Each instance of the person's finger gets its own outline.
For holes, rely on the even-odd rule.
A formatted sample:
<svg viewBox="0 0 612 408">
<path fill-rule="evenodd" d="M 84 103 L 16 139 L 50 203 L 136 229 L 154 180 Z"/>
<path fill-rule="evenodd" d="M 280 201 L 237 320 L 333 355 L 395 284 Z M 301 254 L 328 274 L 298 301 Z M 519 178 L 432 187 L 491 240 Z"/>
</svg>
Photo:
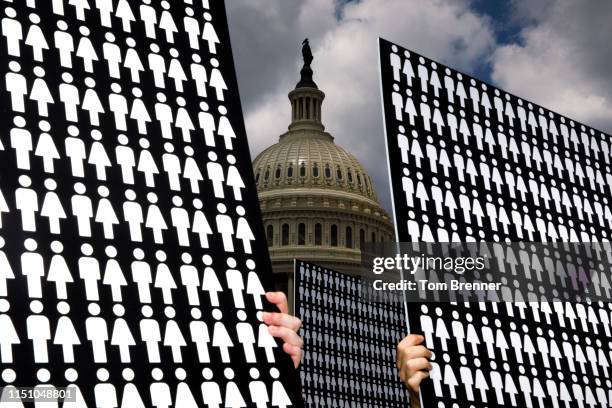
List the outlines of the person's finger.
<svg viewBox="0 0 612 408">
<path fill-rule="evenodd" d="M 422 370 L 430 371 L 432 367 L 431 364 L 428 359 L 424 358 L 415 358 L 417 359 L 412 359 L 405 362 L 405 368 L 412 374 Z"/>
<path fill-rule="evenodd" d="M 286 343 L 296 346 L 301 347 L 303 346 L 303 341 L 301 337 L 294 331 L 288 328 L 280 326 L 268 326 L 269 331 L 272 336 L 282 339 Z"/>
<path fill-rule="evenodd" d="M 267 300 L 271 303 L 276 305 L 279 309 L 281 313 L 289 313 L 288 305 L 288 301 L 286 295 L 282 292 L 267 292 L 265 296 Z"/>
<path fill-rule="evenodd" d="M 401 362 L 403 357 L 403 353 L 408 349 L 414 346 L 421 344 L 424 340 L 424 336 L 414 334 L 410 334 L 400 341 L 397 346 L 396 351 L 396 365 L 399 370 L 401 367 Z"/>
<path fill-rule="evenodd" d="M 288 314 L 282 313 L 278 313 L 264 312 L 262 315 L 263 321 L 268 325 L 272 325 L 286 327 L 296 332 L 300 329 L 302 323 L 300 319 L 294 316 Z"/>
<path fill-rule="evenodd" d="M 419 371 L 407 380 L 407 384 L 406 385 L 415 393 L 419 391 L 419 388 L 422 381 L 429 376 L 429 372 Z"/>
<path fill-rule="evenodd" d="M 426 358 L 431 358 L 433 354 L 430 350 L 423 346 L 414 346 L 403 350 L 398 357 L 402 360 L 399 362 L 405 362 L 405 361 L 423 357 Z"/>
<path fill-rule="evenodd" d="M 288 343 L 284 343 L 283 348 L 284 352 L 288 354 L 291 358 L 294 364 L 294 366 L 296 369 L 299 365 L 301 361 L 302 350 L 301 347 L 295 346 Z"/>
</svg>

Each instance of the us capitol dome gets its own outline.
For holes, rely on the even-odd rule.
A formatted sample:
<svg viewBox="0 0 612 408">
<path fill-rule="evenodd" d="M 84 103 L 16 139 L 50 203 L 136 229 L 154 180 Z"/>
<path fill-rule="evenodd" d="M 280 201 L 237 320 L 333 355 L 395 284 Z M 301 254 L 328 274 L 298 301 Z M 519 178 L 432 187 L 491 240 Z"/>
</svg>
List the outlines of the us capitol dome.
<svg viewBox="0 0 612 408">
<path fill-rule="evenodd" d="M 331 134 L 326 132 L 322 120 L 322 104 L 325 96 L 313 80 L 310 65 L 313 57 L 306 39 L 303 46 L 304 62 L 300 80 L 294 89 L 288 94 L 291 106 L 291 122 L 286 133 L 280 135 L 279 142 L 267 148 L 256 157 L 253 164 L 262 215 L 274 272 L 288 275 L 286 283 L 279 283 L 279 289 L 287 289 L 292 292 L 292 277 L 295 259 L 306 260 L 345 273 L 356 273 L 361 262 L 360 249 L 366 242 L 386 242 L 394 240 L 394 230 L 388 214 L 379 203 L 372 180 L 367 171 L 353 155 L 335 143 Z"/>
</svg>

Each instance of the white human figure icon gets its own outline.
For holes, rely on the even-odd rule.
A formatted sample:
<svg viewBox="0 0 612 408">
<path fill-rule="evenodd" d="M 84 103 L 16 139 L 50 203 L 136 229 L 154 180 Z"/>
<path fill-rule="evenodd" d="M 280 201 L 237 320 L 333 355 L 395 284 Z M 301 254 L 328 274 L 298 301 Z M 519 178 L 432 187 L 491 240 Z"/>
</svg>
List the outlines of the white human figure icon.
<svg viewBox="0 0 612 408">
<path fill-rule="evenodd" d="M 203 132 L 204 136 L 205 144 L 210 147 L 215 147 L 215 137 L 214 133 L 216 129 L 215 120 L 214 116 L 208 111 L 209 108 L 207 102 L 200 102 L 200 112 L 198 116 L 199 125 Z"/>
<path fill-rule="evenodd" d="M 2 227 L 2 214 L 5 213 L 9 213 L 10 211 L 10 207 L 9 207 L 3 194 L 1 188 L 0 191 L 0 230 Z"/>
<path fill-rule="evenodd" d="M 151 44 L 150 47 L 151 52 L 149 53 L 147 58 L 150 71 L 152 71 L 155 86 L 159 88 L 165 89 L 165 76 L 167 72 L 166 62 L 163 56 L 159 54 L 161 48 L 156 44 Z"/>
<path fill-rule="evenodd" d="M 179 270 L 182 285 L 185 286 L 189 305 L 196 306 L 200 304 L 199 295 L 199 286 L 200 286 L 198 270 L 195 266 L 191 265 L 192 259 L 191 255 L 187 253 L 183 253 L 181 257 L 183 264 Z"/>
<path fill-rule="evenodd" d="M 156 253 L 156 258 L 159 263 L 156 269 L 154 287 L 161 290 L 164 304 L 171 305 L 173 304 L 172 291 L 178 288 L 169 267 L 165 263 L 167 260 L 167 256 L 165 252 L 159 249 Z"/>
<path fill-rule="evenodd" d="M 51 373 L 47 369 L 43 368 L 37 371 L 36 376 L 39 384 L 34 387 L 34 393 L 41 392 L 50 392 L 51 396 L 47 398 L 42 401 L 39 399 L 34 399 L 34 408 L 42 408 L 46 407 L 51 408 L 59 408 L 59 398 L 53 395 L 56 389 L 53 385 L 49 384 L 48 383 L 51 377 Z"/>
<path fill-rule="evenodd" d="M 109 74 L 111 78 L 120 79 L 121 77 L 121 68 L 122 56 L 120 47 L 115 43 L 116 39 L 115 35 L 109 32 L 104 35 L 106 40 L 102 46 L 103 57 L 107 62 Z"/>
<path fill-rule="evenodd" d="M 209 86 L 215 89 L 215 94 L 217 101 L 222 102 L 224 101 L 224 93 L 228 88 L 226 83 L 219 68 L 219 62 L 216 58 L 212 58 L 210 63 L 213 68 L 211 71 L 209 82 Z"/>
<path fill-rule="evenodd" d="M 151 303 L 151 295 L 150 286 L 153 282 L 151 268 L 149 264 L 144 261 L 145 257 L 144 250 L 137 248 L 132 252 L 135 260 L 131 263 L 132 281 L 137 284 L 140 303 Z"/>
<path fill-rule="evenodd" d="M 222 241 L 225 252 L 234 252 L 233 236 L 235 232 L 233 222 L 231 217 L 226 214 L 227 208 L 224 204 L 220 203 L 217 206 L 218 214 L 215 218 L 216 222 L 217 231 L 222 237 Z"/>
<path fill-rule="evenodd" d="M 136 165 L 134 152 L 132 148 L 128 146 L 129 140 L 125 134 L 120 134 L 117 139 L 119 143 L 115 149 L 116 163 L 120 166 L 121 170 L 122 178 L 124 184 L 134 184 L 134 168 Z"/>
<path fill-rule="evenodd" d="M 145 35 L 149 38 L 156 39 L 156 28 L 158 21 L 156 12 L 155 8 L 151 6 L 151 0 L 143 0 L 143 4 L 139 7 L 140 13 L 140 20 L 144 23 L 145 29 Z"/>
<path fill-rule="evenodd" d="M 78 379 L 78 373 L 74 368 L 70 368 L 64 371 L 64 378 L 69 382 L 67 387 L 74 395 L 73 399 L 69 400 L 65 400 L 63 403 L 62 408 L 87 408 L 87 404 L 83 395 L 80 387 L 76 383 Z"/>
<path fill-rule="evenodd" d="M 127 282 L 126 280 L 119 262 L 115 259 L 118 254 L 117 249 L 113 246 L 106 246 L 105 252 L 108 258 L 105 268 L 102 284 L 105 285 L 110 286 L 112 298 L 113 302 L 122 302 L 122 287 L 127 286 Z"/>
<path fill-rule="evenodd" d="M 74 280 L 66 261 L 62 254 L 64 250 L 64 246 L 58 241 L 53 241 L 51 244 L 51 249 L 54 254 L 51 259 L 49 270 L 47 277 L 47 282 L 54 282 L 56 287 L 56 295 L 58 299 L 67 299 L 67 283 L 73 283 Z"/>
<path fill-rule="evenodd" d="M 223 289 L 214 269 L 211 266 L 213 262 L 211 255 L 204 255 L 202 259 L 205 266 L 202 281 L 202 290 L 208 293 L 211 306 L 215 307 L 219 307 L 219 299 L 218 294 L 223 291 Z"/>
<path fill-rule="evenodd" d="M 92 43 L 90 39 L 89 40 L 90 30 L 86 27 L 82 25 L 79 29 L 81 36 L 78 44 L 75 55 L 83 60 L 84 70 L 87 72 L 92 73 L 94 72 L 94 68 L 93 61 L 99 61 L 99 58 Z"/>
<path fill-rule="evenodd" d="M 174 407 L 197 408 L 199 407 L 191 390 L 189 386 L 185 381 L 187 377 L 186 371 L 182 368 L 177 368 L 175 371 L 175 378 L 180 381 L 177 386 Z"/>
<path fill-rule="evenodd" d="M 95 5 L 99 12 L 100 17 L 101 25 L 105 27 L 112 28 L 112 12 L 114 11 L 113 0 L 95 0 Z"/>
<path fill-rule="evenodd" d="M 206 165 L 208 177 L 213 185 L 213 192 L 215 197 L 221 199 L 225 198 L 224 190 L 225 180 L 224 170 L 221 164 L 217 163 L 217 154 L 214 152 L 209 152 L 208 157 L 210 161 Z"/>
<path fill-rule="evenodd" d="M 129 189 L 125 191 L 125 196 L 126 200 L 123 204 L 123 217 L 126 223 L 128 224 L 130 233 L 130 239 L 134 242 L 142 242 L 142 226 L 144 219 L 142 208 L 140 204 L 136 200 L 137 196 L 133 189 Z"/>
<path fill-rule="evenodd" d="M 208 46 L 208 50 L 210 54 L 216 54 L 217 52 L 216 48 L 220 41 L 218 37 L 214 27 L 212 23 L 212 18 L 211 13 L 205 12 L 203 16 L 205 21 L 202 32 L 202 39 L 207 42 Z"/>
<path fill-rule="evenodd" d="M 193 148 L 190 146 L 186 146 L 184 149 L 186 156 L 184 168 L 183 173 L 183 178 L 189 180 L 192 193 L 196 194 L 200 194 L 199 182 L 201 182 L 204 178 L 195 159 L 193 158 L 194 152 Z"/>
<path fill-rule="evenodd" d="M 255 262 L 251 260 L 247 260 L 246 264 L 250 271 L 247 280 L 246 293 L 250 294 L 253 298 L 254 303 L 257 310 L 262 310 L 263 308 L 262 296 L 264 296 L 266 292 L 262 285 L 258 275 L 254 270 L 255 266 Z"/>
<path fill-rule="evenodd" d="M 161 333 L 159 323 L 152 318 L 153 314 L 153 310 L 150 306 L 146 305 L 142 307 L 141 311 L 144 318 L 140 322 L 140 334 L 141 340 L 146 344 L 148 359 L 150 363 L 160 363 L 161 361 L 159 346 L 159 342 L 161 341 Z"/>
<path fill-rule="evenodd" d="M 21 274 L 26 277 L 29 298 L 42 298 L 42 278 L 45 274 L 44 262 L 41 254 L 34 252 L 39 248 L 37 243 L 33 238 L 29 238 L 24 241 L 24 246 L 26 250 L 21 256 Z"/>
<path fill-rule="evenodd" d="M 163 10 L 160 17 L 158 27 L 165 31 L 166 39 L 167 43 L 174 43 L 174 34 L 178 32 L 178 29 L 175 23 L 171 13 L 169 10 L 170 8 L 170 3 L 167 1 L 162 1 L 161 4 Z"/>
<path fill-rule="evenodd" d="M 243 310 L 238 310 L 237 315 L 239 322 L 236 326 L 236 332 L 240 343 L 242 344 L 245 356 L 245 361 L 248 363 L 256 363 L 257 361 L 254 346 L 256 342 L 255 335 L 253 328 L 247 321 L 246 323 L 247 315 Z"/>
<path fill-rule="evenodd" d="M 266 355 L 266 359 L 268 363 L 274 363 L 275 361 L 274 349 L 278 347 L 277 343 L 273 336 L 269 333 L 268 327 L 263 321 L 262 316 L 262 312 L 257 312 L 257 318 L 259 322 L 257 347 L 264 349 Z"/>
<path fill-rule="evenodd" d="M 180 196 L 175 196 L 171 199 L 174 206 L 170 211 L 172 224 L 176 230 L 177 234 L 178 242 L 180 246 L 190 246 L 189 233 L 190 227 L 189 212 L 183 208 L 182 209 L 183 202 Z"/>
<path fill-rule="evenodd" d="M 0 236 L 0 297 L 6 297 L 8 294 L 8 290 L 7 281 L 10 280 L 15 279 L 15 275 L 7 256 L 4 251 L 2 251 L 5 245 L 5 240 Z"/>
<path fill-rule="evenodd" d="M 91 342 L 91 346 L 93 357 L 95 363 L 106 363 L 107 361 L 106 343 L 109 339 L 108 332 L 108 328 L 105 319 L 99 316 L 101 311 L 99 305 L 95 303 L 88 304 L 88 311 L 90 315 L 85 321 L 85 324 L 87 336 L 87 340 Z"/>
<path fill-rule="evenodd" d="M 232 155 L 228 155 L 227 160 L 229 164 L 228 172 L 226 180 L 226 184 L 233 189 L 234 199 L 237 201 L 242 201 L 242 189 L 245 188 L 245 185 L 238 169 L 235 165 L 236 163 L 236 158 Z"/>
<path fill-rule="evenodd" d="M 155 105 L 155 115 L 157 120 L 160 124 L 161 132 L 163 138 L 168 139 L 173 139 L 172 126 L 174 122 L 173 116 L 172 109 L 167 103 L 167 98 L 163 93 L 159 92 L 156 96 L 158 101 Z"/>
<path fill-rule="evenodd" d="M 49 46 L 43 33 L 39 25 L 40 21 L 40 17 L 36 14 L 33 13 L 28 16 L 32 24 L 29 29 L 25 39 L 25 44 L 32 48 L 34 60 L 40 62 L 44 62 L 44 55 L 43 51 L 48 50 Z"/>
<path fill-rule="evenodd" d="M 43 168 L 46 173 L 54 173 L 55 171 L 54 161 L 60 158 L 59 152 L 51 135 L 48 133 L 51 129 L 50 123 L 44 120 L 39 122 L 39 127 L 42 132 L 39 137 L 35 148 L 34 155 L 42 158 L 43 162 Z"/>
<path fill-rule="evenodd" d="M 77 182 L 74 186 L 74 190 L 76 194 L 72 196 L 71 201 L 72 213 L 77 219 L 78 232 L 80 237 L 91 237 L 91 220 L 93 217 L 93 209 L 91 199 L 85 195 L 86 191 L 86 187 L 83 183 Z"/>
<path fill-rule="evenodd" d="M 155 381 L 150 386 L 150 392 L 152 403 L 155 408 L 168 408 L 172 407 L 172 396 L 170 388 L 168 384 L 161 382 L 164 376 L 163 371 L 159 368 L 154 368 L 152 371 L 152 377 Z"/>
<path fill-rule="evenodd" d="M 157 195 L 151 192 L 147 194 L 147 199 L 150 204 L 148 208 L 147 213 L 145 220 L 145 227 L 151 229 L 153 233 L 154 241 L 157 244 L 163 244 L 163 232 L 168 229 L 167 225 L 159 208 L 156 204 L 158 201 Z"/>
<path fill-rule="evenodd" d="M 198 357 L 198 361 L 201 363 L 210 363 L 210 357 L 208 344 L 210 343 L 210 336 L 207 325 L 203 320 L 201 322 L 202 314 L 199 308 L 191 308 L 191 315 L 194 320 L 191 321 L 189 325 L 191 340 L 196 346 Z"/>
<path fill-rule="evenodd" d="M 234 346 L 230 335 L 225 325 L 222 321 L 223 317 L 223 313 L 218 309 L 213 309 L 212 314 L 213 317 L 216 321 L 213 327 L 212 344 L 213 347 L 218 349 L 221 359 L 222 363 L 230 363 L 231 359 L 229 349 Z"/>
<path fill-rule="evenodd" d="M 219 384 L 215 381 L 213 381 L 213 371 L 209 368 L 204 368 L 202 371 L 202 375 L 205 381 L 201 385 L 201 391 L 204 403 L 207 408 L 221 408 L 222 404 L 224 401 Z"/>
<path fill-rule="evenodd" d="M 7 7 L 5 10 L 5 17 L 3 17 L 0 23 L 2 31 L 2 35 L 6 38 L 7 49 L 10 56 L 19 57 L 21 56 L 20 48 L 20 44 L 24 37 L 21 23 L 16 18 L 18 13 L 11 7 Z"/>
<path fill-rule="evenodd" d="M 266 385 L 263 381 L 259 380 L 260 376 L 259 370 L 256 368 L 251 368 L 249 371 L 250 377 L 254 380 L 249 383 L 249 390 L 251 401 L 255 404 L 256 408 L 265 408 L 269 407 L 270 399 Z"/>
<path fill-rule="evenodd" d="M 53 234 L 61 234 L 60 219 L 66 219 L 67 217 L 60 200 L 59 197 L 55 191 L 57 187 L 57 183 L 51 179 L 46 179 L 44 184 L 48 192 L 46 193 L 42 203 L 40 215 L 44 217 L 48 218 L 50 231 Z"/>
<path fill-rule="evenodd" d="M 124 32 L 131 32 L 131 23 L 136 21 L 135 17 L 131 8 L 129 4 L 129 1 L 125 0 L 119 0 L 115 12 L 115 16 L 122 20 L 122 27 Z"/>
<path fill-rule="evenodd" d="M 435 344 L 433 339 L 434 327 L 432 318 L 428 314 L 428 309 L 426 305 L 422 305 L 421 309 L 422 313 L 420 319 L 421 329 L 425 336 L 425 343 L 428 348 L 433 348 Z"/>
<path fill-rule="evenodd" d="M 2 335 L 0 338 L 0 362 L 3 364 L 9 364 L 13 363 L 13 346 L 21 343 L 20 339 L 10 316 L 7 314 L 10 309 L 10 304 L 8 300 L 4 299 L 0 299 L 0 330 L 2 331 Z"/>
<path fill-rule="evenodd" d="M 164 146 L 165 153 L 162 156 L 163 169 L 167 173 L 168 177 L 169 185 L 170 189 L 174 191 L 181 191 L 180 176 L 182 172 L 180 160 L 178 156 L 174 154 L 174 146 L 170 143 L 165 143 Z"/>
<path fill-rule="evenodd" d="M 200 63 L 202 62 L 201 57 L 197 54 L 192 54 L 192 58 L 193 62 L 190 66 L 190 71 L 191 77 L 195 83 L 196 87 L 196 92 L 200 98 L 207 98 L 207 92 L 206 88 L 208 80 L 208 75 L 205 67 Z M 201 102 L 201 105 L 206 103 L 205 102 Z"/>
<path fill-rule="evenodd" d="M 197 198 L 193 200 L 193 205 L 195 209 L 193 218 L 192 227 L 192 232 L 199 236 L 200 244 L 200 248 L 209 248 L 208 236 L 212 234 L 213 232 L 207 219 L 203 212 L 202 213 L 203 204 L 201 200 Z"/>
<path fill-rule="evenodd" d="M 144 173 L 145 179 L 145 183 L 147 187 L 155 187 L 155 175 L 159 174 L 159 170 L 151 153 L 147 149 L 151 146 L 148 140 L 142 137 L 139 141 L 140 147 L 143 149 L 140 154 L 137 167 L 137 171 Z"/>
<path fill-rule="evenodd" d="M 68 0 L 68 4 L 73 6 L 75 9 L 77 19 L 80 20 L 84 21 L 85 19 L 85 10 L 90 10 L 90 6 L 89 5 L 88 0 Z"/>
<path fill-rule="evenodd" d="M 147 123 L 151 123 L 151 118 L 149 114 L 145 104 L 141 98 L 143 94 L 141 89 L 135 87 L 132 91 L 134 98 L 132 106 L 129 117 L 137 122 L 139 134 L 147 135 Z"/>
<path fill-rule="evenodd" d="M 237 137 L 229 120 L 227 116 L 224 116 L 228 113 L 226 106 L 220 106 L 218 109 L 219 113 L 222 115 L 219 120 L 218 129 L 218 135 L 224 139 L 225 148 L 228 150 L 233 150 L 233 140 Z"/>
<path fill-rule="evenodd" d="M 0 406 L 3 408 L 26 408 L 19 394 L 17 387 L 13 384 L 17 378 L 17 376 L 14 370 L 10 368 L 3 369 L 0 377 L 3 383 L 2 391 L 0 391 Z"/>
<path fill-rule="evenodd" d="M 247 406 L 238 386 L 233 380 L 235 376 L 234 371 L 230 368 L 225 368 L 224 372 L 224 376 L 228 381 L 226 385 L 224 404 L 225 407 L 230 408 L 246 408 Z"/>
<path fill-rule="evenodd" d="M 177 103 L 179 107 L 177 111 L 175 126 L 180 129 L 184 142 L 191 143 L 191 133 L 195 128 L 194 124 L 187 109 L 185 108 L 186 102 L 183 97 L 177 97 Z"/>
<path fill-rule="evenodd" d="M 110 111 L 113 113 L 116 129 L 122 131 L 127 131 L 127 123 L 126 118 L 129 111 L 127 100 L 121 93 L 122 89 L 120 85 L 116 83 L 111 83 L 111 92 L 108 98 Z"/>
<path fill-rule="evenodd" d="M 129 37 L 125 40 L 128 47 L 125 56 L 123 63 L 124 67 L 130 70 L 131 78 L 132 82 L 136 83 L 140 83 L 140 73 L 145 71 L 145 69 L 140 58 L 139 54 L 135 48 L 136 42 L 133 38 Z"/>
<path fill-rule="evenodd" d="M 236 224 L 236 238 L 242 241 L 243 249 L 246 254 L 252 254 L 252 244 L 255 240 L 255 237 L 251 229 L 247 220 L 244 216 L 246 212 L 243 206 L 237 206 L 236 209 L 237 214 L 239 217 Z"/>
<path fill-rule="evenodd" d="M 64 301 L 62 301 L 57 304 L 57 309 L 61 316 L 58 321 L 53 339 L 53 344 L 61 346 L 62 348 L 63 359 L 64 363 L 75 363 L 74 350 L 75 346 L 80 345 L 81 343 L 72 321 L 67 315 L 70 311 L 70 306 Z"/>
<path fill-rule="evenodd" d="M 174 80 L 176 92 L 180 93 L 184 92 L 184 88 L 183 84 L 188 78 L 178 58 L 179 54 L 175 48 L 170 48 L 170 55 L 172 58 L 169 64 L 168 71 L 168 77 Z"/>
<path fill-rule="evenodd" d="M 230 257 L 226 262 L 229 268 L 226 272 L 227 289 L 231 289 L 235 308 L 242 309 L 245 307 L 243 294 L 244 288 L 244 284 L 241 272 L 236 269 L 237 263 L 235 259 Z"/>
<path fill-rule="evenodd" d="M 186 346 L 187 344 L 178 324 L 174 319 L 176 316 L 176 312 L 174 308 L 170 306 L 164 308 L 164 313 L 167 319 L 164 334 L 163 345 L 171 349 L 172 357 L 174 363 L 182 363 L 183 360 L 181 348 Z"/>
<path fill-rule="evenodd" d="M 78 88 L 73 83 L 73 76 L 69 73 L 66 72 L 62 74 L 62 82 L 59 86 L 60 101 L 64 104 L 65 116 L 67 121 L 73 122 L 77 122 L 79 121 L 77 108 L 80 103 L 80 97 Z"/>
<path fill-rule="evenodd" d="M 274 367 L 270 369 L 270 376 L 275 380 L 272 384 L 271 401 L 271 406 L 276 406 L 280 408 L 286 408 L 293 405 L 290 398 L 285 389 L 281 381 L 279 380 L 280 374 L 279 370 Z"/>
<path fill-rule="evenodd" d="M 124 368 L 122 372 L 123 380 L 127 382 L 124 387 L 121 399 L 121 403 L 120 408 L 146 408 L 139 391 L 137 386 L 132 382 L 135 377 L 134 371 L 129 368 Z"/>
<path fill-rule="evenodd" d="M 110 376 L 109 372 L 105 368 L 101 368 L 96 371 L 96 376 L 99 381 L 101 381 L 94 386 L 94 395 L 97 408 L 114 408 L 118 407 L 117 391 L 113 383 L 109 382 Z"/>
<path fill-rule="evenodd" d="M 25 112 L 25 97 L 28 93 L 28 87 L 26 77 L 20 73 L 21 67 L 19 63 L 15 61 L 9 62 L 9 71 L 5 75 L 5 89 L 11 94 L 11 107 L 14 112 Z"/>
<path fill-rule="evenodd" d="M 98 189 L 98 193 L 101 197 L 98 204 L 94 221 L 103 225 L 104 238 L 108 239 L 114 239 L 114 226 L 119 224 L 119 220 L 109 198 L 109 189 L 105 186 L 100 186 Z"/>
<path fill-rule="evenodd" d="M 49 362 L 47 341 L 51 340 L 51 332 L 49 320 L 47 317 L 41 314 L 44 309 L 43 305 L 39 300 L 30 301 L 30 311 L 34 314 L 30 314 L 26 319 L 27 337 L 32 343 L 34 358 L 34 363 L 47 363 Z"/>
<path fill-rule="evenodd" d="M 94 249 L 90 244 L 83 244 L 81 247 L 81 253 L 84 255 L 78 259 L 79 276 L 84 282 L 86 298 L 89 301 L 98 301 L 99 299 L 98 282 L 101 280 L 100 267 L 98 260 L 93 257 Z"/>
<path fill-rule="evenodd" d="M 193 17 L 194 15 L 194 10 L 190 7 L 185 7 L 185 16 L 183 19 L 183 23 L 184 31 L 188 34 L 190 47 L 193 49 L 198 50 L 200 49 L 199 45 L 200 29 L 199 23 L 197 19 Z"/>
<path fill-rule="evenodd" d="M 33 149 L 32 138 L 31 133 L 25 128 L 26 124 L 26 120 L 21 116 L 16 116 L 13 120 L 15 127 L 10 132 L 11 146 L 15 151 L 17 169 L 30 170 L 30 154 Z"/>
<path fill-rule="evenodd" d="M 92 126 L 100 126 L 100 115 L 106 112 L 105 111 L 104 107 L 96 91 L 95 92 L 96 83 L 94 79 L 90 77 L 86 77 L 84 82 L 88 89 L 85 92 L 81 108 L 89 112 L 89 119 Z"/>
<path fill-rule="evenodd" d="M 131 361 L 130 347 L 136 346 L 136 342 L 128 324 L 124 318 L 125 312 L 124 306 L 117 304 L 113 306 L 113 312 L 116 317 L 112 328 L 110 344 L 119 348 L 120 359 L 121 363 L 130 363 Z"/>
</svg>

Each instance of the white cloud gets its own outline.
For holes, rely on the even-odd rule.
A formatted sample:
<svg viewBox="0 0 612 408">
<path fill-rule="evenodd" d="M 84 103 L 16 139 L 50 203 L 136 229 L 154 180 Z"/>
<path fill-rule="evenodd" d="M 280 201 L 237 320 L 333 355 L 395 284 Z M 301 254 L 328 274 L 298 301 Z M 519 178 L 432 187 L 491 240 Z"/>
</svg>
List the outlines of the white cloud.
<svg viewBox="0 0 612 408">
<path fill-rule="evenodd" d="M 386 208 L 390 208 L 388 180 L 386 167 L 381 165 L 386 159 L 384 148 L 378 72 L 377 38 L 381 36 L 455 67 L 470 71 L 470 67 L 480 66 L 487 59 L 495 44 L 489 20 L 470 11 L 468 2 L 455 0 L 363 0 L 340 5 L 333 0 L 265 0 L 266 8 L 258 2 L 256 9 L 251 0 L 233 0 L 228 2 L 231 33 L 245 111 L 247 129 L 253 157 L 265 147 L 276 142 L 289 123 L 289 104 L 286 95 L 299 79 L 300 45 L 303 37 L 310 37 L 315 59 L 313 67 L 317 84 L 327 95 L 323 108 L 323 121 L 338 143 L 354 154 L 368 169 L 375 181 L 379 197 Z"/>
<path fill-rule="evenodd" d="M 498 48 L 492 58 L 492 78 L 501 87 L 546 107 L 590 125 L 597 126 L 604 130 L 612 128 L 612 81 L 609 80 L 612 61 L 612 50 L 609 45 L 612 37 L 612 26 L 609 19 L 612 14 L 612 2 L 599 0 L 586 3 L 580 0 L 546 0 L 536 13 L 526 16 L 532 22 L 521 31 L 520 44 L 510 44 Z M 520 0 L 518 6 L 518 11 L 524 14 L 531 4 L 528 0 Z"/>
</svg>

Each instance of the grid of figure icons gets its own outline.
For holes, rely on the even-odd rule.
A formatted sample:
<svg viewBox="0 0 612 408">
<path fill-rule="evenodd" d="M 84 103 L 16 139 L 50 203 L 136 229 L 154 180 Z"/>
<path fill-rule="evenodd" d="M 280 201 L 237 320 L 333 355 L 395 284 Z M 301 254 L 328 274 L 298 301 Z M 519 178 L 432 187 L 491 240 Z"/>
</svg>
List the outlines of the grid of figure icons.
<svg viewBox="0 0 612 408">
<path fill-rule="evenodd" d="M 612 357 L 612 308 L 609 302 L 612 252 L 607 242 L 612 235 L 612 213 L 608 205 L 612 197 L 611 144 L 609 135 L 576 122 L 381 39 L 380 56 L 386 135 L 399 241 L 407 242 L 481 242 L 490 254 L 504 242 L 517 251 L 494 255 L 507 273 L 506 285 L 512 289 L 502 303 L 473 298 L 468 302 L 407 304 L 411 329 L 425 335 L 427 347 L 434 351 L 433 370 L 421 388 L 424 407 L 438 408 L 524 406 L 579 407 L 612 405 L 612 385 L 609 368 Z M 518 275 L 527 288 L 511 288 Z"/>
<path fill-rule="evenodd" d="M 376 408 L 409 406 L 409 397 L 396 372 L 396 347 L 405 331 L 405 316 L 403 304 L 399 299 L 383 298 L 378 301 L 362 292 L 366 289 L 358 276 L 351 276 L 303 261 L 295 260 L 295 312 L 304 322 L 300 333 L 304 340 L 304 352 L 301 369 L 303 397 L 307 407 L 365 407 Z"/>
<path fill-rule="evenodd" d="M 169 1 L 85 0 L 8 0 L 0 5 L 0 58 L 2 62 L 0 160 L 0 370 L 3 403 L 23 406 L 21 401 L 7 401 L 11 389 L 22 386 L 76 388 L 75 401 L 63 403 L 63 407 L 199 407 L 294 406 L 295 391 L 290 390 L 293 368 L 261 319 L 270 266 L 263 233 L 238 95 L 223 3 L 200 0 Z"/>
</svg>

